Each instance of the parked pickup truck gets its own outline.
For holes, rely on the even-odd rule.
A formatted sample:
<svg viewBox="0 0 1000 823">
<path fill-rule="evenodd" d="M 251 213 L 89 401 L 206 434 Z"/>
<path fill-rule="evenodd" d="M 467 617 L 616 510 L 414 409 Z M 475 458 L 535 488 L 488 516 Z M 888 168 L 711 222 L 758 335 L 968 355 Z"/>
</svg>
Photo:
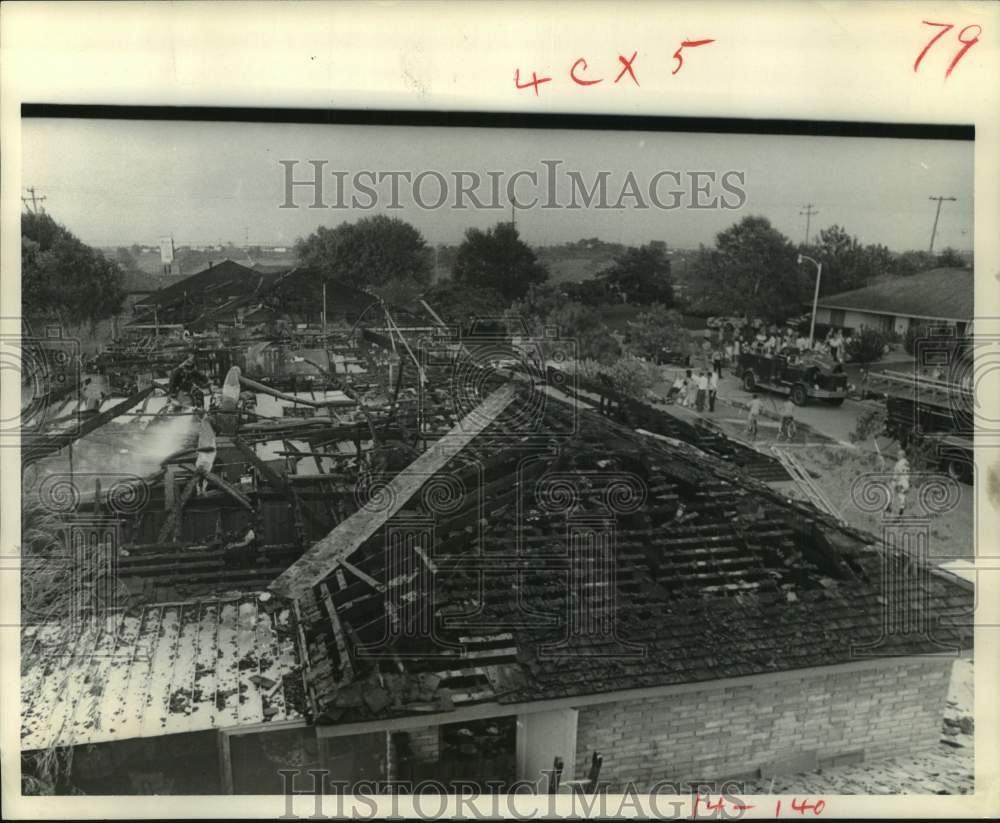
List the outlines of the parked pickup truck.
<svg viewBox="0 0 1000 823">
<path fill-rule="evenodd" d="M 957 410 L 935 398 L 892 395 L 886 395 L 886 434 L 896 439 L 904 446 L 933 444 L 938 466 L 952 478 L 970 484 L 974 481 L 974 445 L 970 425 Z"/>
<path fill-rule="evenodd" d="M 781 354 L 769 355 L 746 352 L 740 355 L 736 369 L 749 393 L 760 388 L 790 396 L 794 404 L 802 406 L 814 399 L 836 406 L 841 405 L 847 395 L 847 378 L 842 365 L 820 355 L 809 353 L 800 357 L 791 349 Z"/>
</svg>

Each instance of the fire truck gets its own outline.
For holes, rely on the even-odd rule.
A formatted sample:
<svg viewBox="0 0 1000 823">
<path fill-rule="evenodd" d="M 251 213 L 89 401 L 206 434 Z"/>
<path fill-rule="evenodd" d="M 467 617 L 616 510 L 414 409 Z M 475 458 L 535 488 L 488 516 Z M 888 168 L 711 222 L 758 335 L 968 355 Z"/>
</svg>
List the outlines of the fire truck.
<svg viewBox="0 0 1000 823">
<path fill-rule="evenodd" d="M 773 355 L 750 352 L 741 353 L 737 365 L 737 373 L 741 376 L 744 388 L 749 392 L 762 389 L 790 396 L 793 403 L 802 407 L 814 399 L 835 406 L 841 405 L 847 395 L 847 376 L 841 364 L 819 354 L 807 353 L 801 356 L 791 348 Z"/>
</svg>

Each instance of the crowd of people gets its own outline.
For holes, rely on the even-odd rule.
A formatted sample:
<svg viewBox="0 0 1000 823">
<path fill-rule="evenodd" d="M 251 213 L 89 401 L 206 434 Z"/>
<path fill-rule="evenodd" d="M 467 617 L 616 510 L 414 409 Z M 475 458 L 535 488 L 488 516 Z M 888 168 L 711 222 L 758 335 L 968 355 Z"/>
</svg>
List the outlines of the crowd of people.
<svg viewBox="0 0 1000 823">
<path fill-rule="evenodd" d="M 779 329 L 773 326 L 768 329 L 762 326 L 756 329 L 746 329 L 741 333 L 735 335 L 724 347 L 725 355 L 731 362 L 745 352 L 767 355 L 783 354 L 793 356 L 802 356 L 808 353 L 818 353 L 826 356 L 837 363 L 843 363 L 845 358 L 845 349 L 849 339 L 840 329 L 830 328 L 822 339 L 812 338 L 801 332 L 797 334 L 790 328 Z"/>
</svg>

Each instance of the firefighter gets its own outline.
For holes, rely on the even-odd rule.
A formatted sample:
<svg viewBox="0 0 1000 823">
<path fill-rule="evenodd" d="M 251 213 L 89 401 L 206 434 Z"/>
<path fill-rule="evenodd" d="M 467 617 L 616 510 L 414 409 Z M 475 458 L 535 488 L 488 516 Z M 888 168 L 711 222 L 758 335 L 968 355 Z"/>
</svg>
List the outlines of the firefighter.
<svg viewBox="0 0 1000 823">
<path fill-rule="evenodd" d="M 226 565 L 230 567 L 234 566 L 244 568 L 252 566 L 256 563 L 258 550 L 258 543 L 255 531 L 252 524 L 248 524 L 241 537 L 226 544 L 224 551 Z"/>
</svg>

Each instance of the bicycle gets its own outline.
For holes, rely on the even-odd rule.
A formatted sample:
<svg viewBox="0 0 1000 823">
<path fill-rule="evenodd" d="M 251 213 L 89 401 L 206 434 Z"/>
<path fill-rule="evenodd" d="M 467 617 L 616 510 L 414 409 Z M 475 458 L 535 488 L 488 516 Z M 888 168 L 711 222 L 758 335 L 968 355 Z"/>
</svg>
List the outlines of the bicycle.
<svg viewBox="0 0 1000 823">
<path fill-rule="evenodd" d="M 789 418 L 787 417 L 782 419 L 781 427 L 778 434 L 777 439 L 779 441 L 786 440 L 790 442 L 794 440 L 797 432 L 797 427 L 794 418 Z"/>
</svg>

